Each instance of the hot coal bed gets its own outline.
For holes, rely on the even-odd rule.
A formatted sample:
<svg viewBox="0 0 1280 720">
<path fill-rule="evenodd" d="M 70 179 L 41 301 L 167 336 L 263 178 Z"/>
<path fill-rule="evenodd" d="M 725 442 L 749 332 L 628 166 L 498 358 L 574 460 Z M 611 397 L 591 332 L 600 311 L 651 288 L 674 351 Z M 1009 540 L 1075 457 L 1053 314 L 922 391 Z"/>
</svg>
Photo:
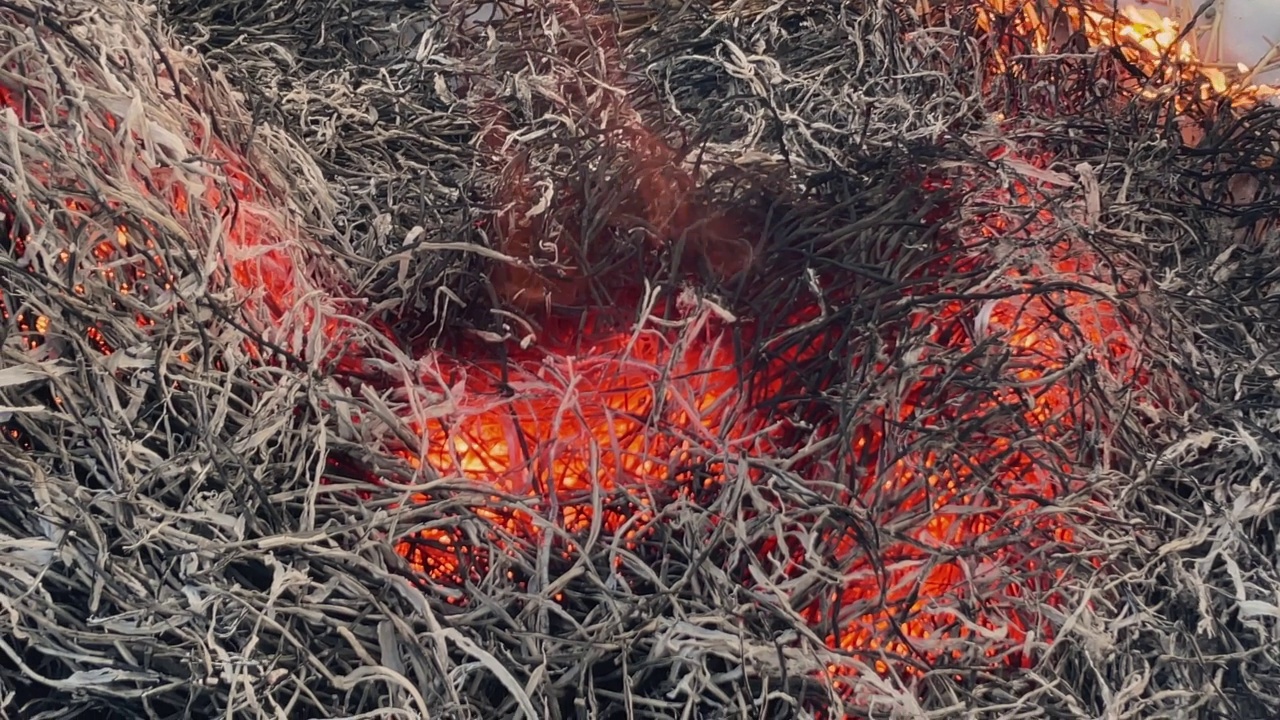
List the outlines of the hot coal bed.
<svg viewBox="0 0 1280 720">
<path fill-rule="evenodd" d="M 1275 639 L 1280 599 L 1273 528 L 1278 417 L 1274 164 L 1280 141 L 1268 92 L 1157 41 L 1132 20 L 1065 2 L 546 3 L 436 6 L 401 2 L 306 5 L 171 0 L 158 6 L 78 1 L 2 3 L 3 206 L 0 509 L 0 710 L 12 717 L 1273 717 L 1279 710 Z"/>
</svg>

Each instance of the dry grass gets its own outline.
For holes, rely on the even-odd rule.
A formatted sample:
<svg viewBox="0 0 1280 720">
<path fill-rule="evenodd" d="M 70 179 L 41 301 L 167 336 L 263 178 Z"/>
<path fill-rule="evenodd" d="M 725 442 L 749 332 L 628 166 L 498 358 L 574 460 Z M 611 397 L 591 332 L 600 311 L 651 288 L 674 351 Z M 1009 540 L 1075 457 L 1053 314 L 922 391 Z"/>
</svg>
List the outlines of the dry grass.
<svg viewBox="0 0 1280 720">
<path fill-rule="evenodd" d="M 741 318 L 742 398 L 754 421 L 799 427 L 771 454 L 737 444 L 728 420 L 680 461 L 720 479 L 712 488 L 663 496 L 638 540 L 602 527 L 575 533 L 543 503 L 406 463 L 431 439 L 410 421 L 451 397 L 420 382 L 424 346 L 475 330 L 500 335 L 520 327 L 487 279 L 506 248 L 494 228 L 512 155 L 562 198 L 540 221 L 547 237 L 580 239 L 584 227 L 616 227 L 640 164 L 591 103 L 563 98 L 563 74 L 615 71 L 590 53 L 562 63 L 576 26 L 515 8 L 490 36 L 466 23 L 470 8 L 405 2 L 262 3 L 249 0 L 169 0 L 155 10 L 119 0 L 0 0 L 0 86 L 10 93 L 0 146 L 0 284 L 7 312 L 0 350 L 0 606 L 0 713 L 15 718 L 801 717 L 822 708 L 878 717 L 1271 717 L 1280 712 L 1276 637 L 1280 598 L 1275 535 L 1280 437 L 1275 208 L 1276 112 L 1132 99 L 1133 69 L 1061 32 L 1052 56 L 1036 55 L 1000 27 L 982 34 L 969 2 L 615 3 L 624 94 L 637 119 L 684 155 L 700 201 L 740 220 L 757 253 L 745 274 L 706 273 L 703 298 Z M 486 559 L 454 582 L 423 576 L 393 552 L 395 538 L 442 526 Z M 264 236 L 288 261 L 296 302 L 279 315 L 236 283 L 235 248 Z M 983 459 L 953 474 L 969 497 L 907 509 L 925 473 L 880 490 L 865 477 L 930 456 Z M 313 316 L 340 317 L 383 371 L 377 383 L 335 366 Z M 922 547 L 920 528 L 939 514 L 994 522 L 966 543 Z M 824 636 L 884 611 L 892 620 L 876 644 L 832 651 Z M 543 532 L 504 538 L 476 507 L 530 516 Z M 1016 312 L 1051 323 L 1056 345 L 1018 348 Z M 561 388 L 527 364 L 512 363 L 519 401 Z M 960 588 L 930 596 L 918 579 L 937 566 L 968 568 Z M 634 508 L 642 491 L 625 487 L 591 498 L 593 510 Z M 499 149 L 483 141 L 498 105 L 519 140 Z M 1117 326 L 1123 352 L 1080 342 L 1098 322 Z M 897 626 L 943 613 L 928 641 Z M 867 427 L 879 427 L 875 451 L 850 450 Z M 594 294 L 612 292 L 603 273 L 582 278 Z M 398 344 L 368 321 L 390 315 Z M 989 632 L 962 630 L 961 616 L 986 620 Z M 1026 634 L 1015 643 L 991 635 L 1013 626 Z M 806 550 L 798 566 L 772 544 Z M 589 392 L 563 404 L 589 414 Z M 625 241 L 591 256 L 617 261 Z M 1009 58 L 1002 75 L 990 71 L 995 51 Z M 785 391 L 754 392 L 781 375 Z M 892 563 L 915 567 L 910 586 Z M 822 311 L 797 325 L 797 308 Z M 415 491 L 433 502 L 406 508 Z"/>
</svg>

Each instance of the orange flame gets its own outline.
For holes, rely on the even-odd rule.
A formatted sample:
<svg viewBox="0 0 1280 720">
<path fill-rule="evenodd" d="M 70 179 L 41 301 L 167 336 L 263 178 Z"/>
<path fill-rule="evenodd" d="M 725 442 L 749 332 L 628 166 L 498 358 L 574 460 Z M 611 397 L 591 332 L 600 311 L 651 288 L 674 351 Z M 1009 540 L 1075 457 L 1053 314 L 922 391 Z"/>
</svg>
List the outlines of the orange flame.
<svg viewBox="0 0 1280 720">
<path fill-rule="evenodd" d="M 1225 97 L 1235 106 L 1251 105 L 1280 93 L 1280 89 L 1253 81 L 1254 67 L 1224 67 L 1203 57 L 1194 37 L 1177 19 L 1162 15 L 1154 8 L 1120 7 L 1117 15 L 1105 10 L 1106 2 L 1095 3 L 1100 9 L 1086 9 L 1075 3 L 1061 0 L 986 0 L 985 5 L 979 7 L 978 26 L 990 30 L 998 17 L 1011 22 L 1020 35 L 1028 39 L 1034 51 L 1043 54 L 1052 50 L 1051 27 L 1044 11 L 1060 10 L 1073 26 L 1084 34 L 1094 48 L 1115 50 L 1150 77 L 1138 91 L 1141 97 L 1152 99 L 1179 92 L 1179 102 L 1185 104 L 1187 97 L 1202 100 Z M 995 72 L 1004 72 L 1007 68 L 1005 60 L 997 55 L 992 60 Z"/>
</svg>

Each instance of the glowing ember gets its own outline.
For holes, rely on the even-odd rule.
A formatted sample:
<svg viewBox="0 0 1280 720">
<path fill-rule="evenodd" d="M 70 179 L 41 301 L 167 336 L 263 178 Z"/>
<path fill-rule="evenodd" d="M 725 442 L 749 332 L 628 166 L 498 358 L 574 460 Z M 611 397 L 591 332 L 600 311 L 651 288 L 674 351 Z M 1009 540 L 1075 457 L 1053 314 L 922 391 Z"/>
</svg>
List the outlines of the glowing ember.
<svg viewBox="0 0 1280 720">
<path fill-rule="evenodd" d="M 90 151 L 104 169 L 121 163 L 107 155 L 124 134 L 149 154 L 166 157 L 198 156 L 219 169 L 218 174 L 204 173 L 204 180 L 192 182 L 192 173 L 164 167 L 154 168 L 145 179 L 139 172 L 120 180 L 129 190 L 169 205 L 161 212 L 181 224 L 181 230 L 195 236 L 214 234 L 224 238 L 221 270 L 212 277 L 215 287 L 235 286 L 239 318 L 257 337 L 291 352 L 307 355 L 315 319 L 322 313 L 317 304 L 329 307 L 322 335 L 326 340 L 338 337 L 338 321 L 329 316 L 340 305 L 316 290 L 314 279 L 300 269 L 306 264 L 297 245 L 290 242 L 281 217 L 271 207 L 278 196 L 253 176 L 242 158 L 214 136 L 208 126 L 193 119 L 185 147 L 142 140 L 143 128 L 125 128 L 120 117 L 106 116 L 95 126 L 88 126 Z M 183 304 L 165 260 L 149 240 L 143 248 L 131 241 L 131 227 L 102 219 L 117 212 L 119 203 L 107 199 L 104 207 L 87 199 L 66 201 L 65 225 L 57 228 L 58 234 L 72 238 L 84 231 L 102 238 L 88 258 L 74 257 L 71 247 L 29 247 L 25 237 L 44 228 L 24 226 L 23 214 L 6 211 L 15 257 L 25 266 L 76 278 L 75 291 L 83 296 L 90 287 L 104 286 L 108 294 L 139 297 L 142 307 L 172 312 Z M 0 87 L 0 106 L 13 113 L 11 121 L 40 128 L 46 120 L 39 115 L 40 102 L 27 102 L 25 93 L 37 93 Z M 49 319 L 24 315 L 17 322 L 34 347 L 42 344 Z M 93 326 L 82 330 L 100 351 L 107 354 L 117 345 Z M 47 189 L 59 183 L 75 188 L 75 180 L 50 167 L 42 179 Z M 153 325 L 158 317 L 140 313 L 136 319 L 141 330 Z M 245 347 L 255 359 L 261 356 L 255 342 Z M 0 311 L 7 318 L 11 312 L 0 295 Z M 150 220 L 140 220 L 145 230 L 156 231 Z M 112 307 L 124 309 L 117 298 Z"/>
<path fill-rule="evenodd" d="M 974 398 L 937 376 L 902 389 L 898 405 L 879 409 L 876 421 L 854 431 L 850 445 L 810 461 L 811 480 L 829 480 L 842 464 L 862 479 L 842 501 L 867 510 L 892 542 L 871 552 L 850 528 L 827 532 L 823 550 L 790 541 L 807 536 L 808 527 L 787 527 L 760 553 L 772 562 L 805 566 L 815 551 L 843 577 L 844 593 L 814 601 L 802 612 L 815 627 L 836 626 L 827 643 L 855 655 L 870 652 L 912 662 L 936 662 L 947 643 L 982 636 L 989 655 L 1029 664 L 1028 635 L 1049 640 L 1043 619 L 1018 616 L 1002 599 L 1036 591 L 1051 601 L 1056 575 L 1040 571 L 1040 559 L 1075 548 L 1073 532 L 1052 509 L 1055 498 L 1080 489 L 1059 484 L 1074 473 L 1069 460 L 1022 449 L 1016 439 L 1033 433 L 1047 445 L 1097 421 L 1079 408 L 1077 392 L 1061 379 L 1069 366 L 1088 361 L 1125 382 L 1135 380 L 1137 360 L 1116 306 L 1083 291 L 1067 290 L 1044 295 L 1011 294 L 978 306 L 953 304 L 940 313 L 919 310 L 910 332 L 923 333 L 938 350 L 974 351 L 994 337 L 1000 352 L 1012 355 L 1006 392 L 992 397 Z M 643 529 L 655 503 L 677 494 L 698 494 L 722 480 L 725 464 L 787 455 L 785 424 L 755 408 L 743 373 L 774 377 L 761 391 L 778 393 L 794 357 L 781 357 L 776 368 L 743 368 L 731 349 L 730 330 L 703 311 L 694 310 L 688 328 L 675 333 L 646 329 L 601 340 L 577 359 L 545 346 L 502 366 L 433 359 L 454 411 L 417 426 L 427 439 L 425 461 L 444 476 L 461 476 L 494 489 L 496 505 L 522 507 L 520 511 L 477 510 L 512 536 L 532 540 L 543 535 L 549 522 L 572 537 Z M 460 581 L 465 568 L 477 573 L 473 552 L 447 530 L 432 530 L 402 544 L 400 549 L 432 577 Z M 968 423 L 974 433 L 950 456 L 909 450 L 920 433 Z M 1056 271 L 1089 276 L 1093 262 L 1066 244 L 1051 253 Z M 938 565 L 937 550 L 970 551 L 976 548 L 988 565 L 970 568 L 963 559 Z M 1032 267 L 1006 278 L 1011 289 L 1038 274 Z"/>
</svg>

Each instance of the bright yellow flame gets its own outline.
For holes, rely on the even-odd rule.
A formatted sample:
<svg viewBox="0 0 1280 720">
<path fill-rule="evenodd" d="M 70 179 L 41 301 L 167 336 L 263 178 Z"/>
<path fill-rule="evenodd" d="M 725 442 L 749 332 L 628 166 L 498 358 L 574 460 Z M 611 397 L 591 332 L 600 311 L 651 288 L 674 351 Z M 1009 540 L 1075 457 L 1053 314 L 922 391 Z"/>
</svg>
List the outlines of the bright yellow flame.
<svg viewBox="0 0 1280 720">
<path fill-rule="evenodd" d="M 1141 96 L 1152 99 L 1191 87 L 1195 98 L 1206 100 L 1216 97 L 1229 99 L 1234 106 L 1249 105 L 1280 94 L 1280 89 L 1251 82 L 1252 69 L 1247 67 L 1224 67 L 1206 59 L 1197 47 L 1193 33 L 1184 33 L 1184 26 L 1177 19 L 1162 15 L 1154 8 L 1123 7 L 1115 14 L 1102 10 L 1082 10 L 1076 5 L 1054 0 L 1031 2 L 1027 0 L 987 0 L 986 9 L 979 12 L 978 24 L 982 29 L 992 29 L 994 16 L 1012 19 L 1017 29 L 1030 40 L 1035 52 L 1048 53 L 1052 47 L 1050 39 L 1051 25 L 1043 15 L 1043 10 L 1060 10 L 1078 30 L 1082 31 L 1094 48 L 1113 48 L 1151 77 L 1153 82 L 1138 90 Z M 1002 58 L 993 60 L 997 70 L 1003 72 L 1008 68 Z"/>
</svg>

